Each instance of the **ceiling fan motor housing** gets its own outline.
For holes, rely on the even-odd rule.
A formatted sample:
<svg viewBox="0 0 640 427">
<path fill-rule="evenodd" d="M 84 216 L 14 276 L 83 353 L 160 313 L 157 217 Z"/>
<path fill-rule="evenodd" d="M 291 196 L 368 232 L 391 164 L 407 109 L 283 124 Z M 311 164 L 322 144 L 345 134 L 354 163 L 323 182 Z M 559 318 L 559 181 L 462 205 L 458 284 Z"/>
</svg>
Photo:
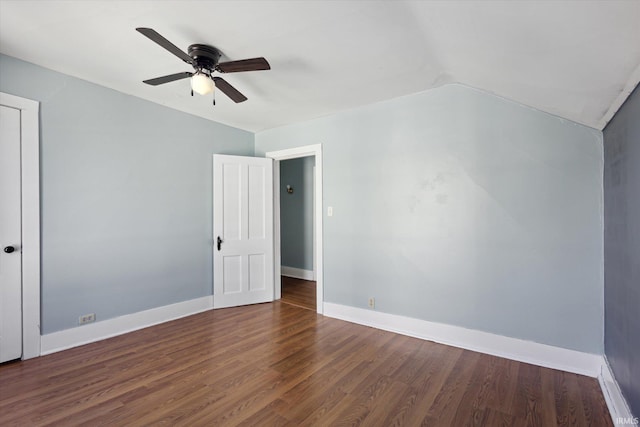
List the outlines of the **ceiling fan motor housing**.
<svg viewBox="0 0 640 427">
<path fill-rule="evenodd" d="M 215 67 L 218 63 L 222 53 L 214 47 L 202 44 L 193 44 L 188 47 L 188 55 L 193 58 L 195 67 L 201 69 L 205 69 L 211 71 L 213 71 Z"/>
</svg>

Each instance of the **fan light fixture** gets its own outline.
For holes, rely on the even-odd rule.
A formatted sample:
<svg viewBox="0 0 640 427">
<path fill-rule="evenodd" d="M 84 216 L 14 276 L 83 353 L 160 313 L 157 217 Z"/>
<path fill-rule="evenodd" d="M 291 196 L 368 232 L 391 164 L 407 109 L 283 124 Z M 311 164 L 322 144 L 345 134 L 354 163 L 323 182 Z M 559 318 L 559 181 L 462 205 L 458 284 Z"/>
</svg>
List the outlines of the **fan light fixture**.
<svg viewBox="0 0 640 427">
<path fill-rule="evenodd" d="M 191 81 L 191 87 L 193 91 L 201 95 L 205 95 L 213 92 L 215 88 L 215 84 L 211 77 L 206 74 L 199 71 L 192 76 Z"/>
<path fill-rule="evenodd" d="M 193 44 L 188 47 L 188 53 L 186 53 L 151 28 L 139 27 L 137 31 L 194 68 L 194 72 L 180 72 L 142 81 L 146 84 L 156 86 L 179 80 L 190 78 L 191 94 L 197 93 L 203 95 L 211 93 L 217 88 L 234 102 L 238 103 L 245 102 L 248 98 L 220 76 L 213 77 L 211 73 L 235 73 L 249 71 L 270 70 L 270 65 L 264 57 L 259 57 L 219 63 L 221 52 L 213 46 L 202 44 Z M 215 107 L 215 96 L 213 102 Z"/>
</svg>

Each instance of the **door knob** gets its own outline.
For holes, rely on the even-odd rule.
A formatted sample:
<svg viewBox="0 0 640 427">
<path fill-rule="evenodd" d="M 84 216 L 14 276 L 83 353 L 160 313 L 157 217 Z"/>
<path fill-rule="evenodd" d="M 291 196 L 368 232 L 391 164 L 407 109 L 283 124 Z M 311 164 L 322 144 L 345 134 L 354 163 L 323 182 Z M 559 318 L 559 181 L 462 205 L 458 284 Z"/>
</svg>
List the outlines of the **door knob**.
<svg viewBox="0 0 640 427">
<path fill-rule="evenodd" d="M 219 235 L 217 238 L 217 250 L 220 251 L 221 249 L 221 244 L 223 241 L 220 237 Z"/>
<path fill-rule="evenodd" d="M 12 246 L 8 246 L 4 248 L 4 252 L 7 253 L 11 253 L 15 251 L 15 248 Z"/>
</svg>

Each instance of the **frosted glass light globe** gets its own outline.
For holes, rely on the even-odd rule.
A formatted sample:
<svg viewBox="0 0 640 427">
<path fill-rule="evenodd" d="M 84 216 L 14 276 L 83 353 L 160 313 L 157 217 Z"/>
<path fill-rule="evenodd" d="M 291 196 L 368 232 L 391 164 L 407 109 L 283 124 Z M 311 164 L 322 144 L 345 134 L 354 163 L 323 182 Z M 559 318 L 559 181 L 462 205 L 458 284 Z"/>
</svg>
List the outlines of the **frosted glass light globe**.
<svg viewBox="0 0 640 427">
<path fill-rule="evenodd" d="M 201 95 L 205 95 L 214 91 L 215 85 L 214 81 L 210 77 L 205 74 L 197 73 L 192 76 L 191 81 L 191 87 L 193 91 Z"/>
</svg>

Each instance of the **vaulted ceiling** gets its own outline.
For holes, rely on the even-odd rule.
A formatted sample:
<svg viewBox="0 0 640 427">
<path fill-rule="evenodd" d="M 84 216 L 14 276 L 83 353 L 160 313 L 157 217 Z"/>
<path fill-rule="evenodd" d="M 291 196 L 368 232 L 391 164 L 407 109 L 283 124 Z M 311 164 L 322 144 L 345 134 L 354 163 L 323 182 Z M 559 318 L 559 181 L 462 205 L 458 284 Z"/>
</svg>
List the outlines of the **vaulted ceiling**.
<svg viewBox="0 0 640 427">
<path fill-rule="evenodd" d="M 535 108 L 601 130 L 640 79 L 640 1 L 365 1 L 269 1 L 133 1 L 55 1 L 0 0 L 0 52 L 185 112 L 247 130 L 258 131 L 334 113 L 338 111 L 422 91 L 453 82 L 465 84 Z M 271 64 L 272 70 L 223 75 L 249 99 L 237 105 L 218 93 L 215 108 L 211 106 L 211 95 L 191 97 L 188 79 L 155 87 L 143 84 L 142 80 L 183 71 L 191 71 L 191 67 L 135 31 L 136 27 L 151 27 L 183 50 L 193 43 L 213 44 L 223 52 L 223 61 L 265 56 Z"/>
</svg>

